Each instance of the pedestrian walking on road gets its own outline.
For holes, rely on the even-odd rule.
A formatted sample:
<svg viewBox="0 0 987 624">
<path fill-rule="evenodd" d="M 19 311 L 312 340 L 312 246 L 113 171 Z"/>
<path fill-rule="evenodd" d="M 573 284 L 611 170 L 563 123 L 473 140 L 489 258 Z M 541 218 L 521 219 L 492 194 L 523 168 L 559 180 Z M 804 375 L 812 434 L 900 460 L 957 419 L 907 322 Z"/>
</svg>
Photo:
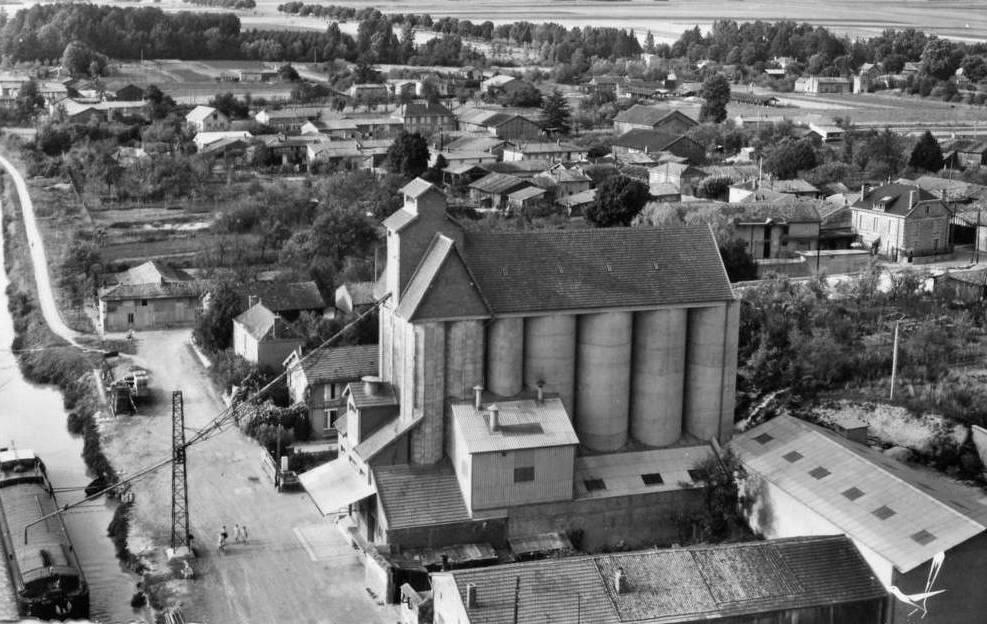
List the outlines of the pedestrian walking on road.
<svg viewBox="0 0 987 624">
<path fill-rule="evenodd" d="M 235 543 L 240 543 L 242 538 L 242 532 L 241 527 L 237 522 L 234 526 L 234 539 Z"/>
<path fill-rule="evenodd" d="M 228 538 L 228 534 L 227 529 L 225 525 L 223 525 L 221 531 L 219 535 L 218 546 L 218 550 L 222 552 L 225 548 L 226 542 Z"/>
<path fill-rule="evenodd" d="M 242 538 L 242 542 L 245 544 L 247 543 L 248 537 L 247 527 L 245 525 L 241 525 L 240 529 Z"/>
</svg>

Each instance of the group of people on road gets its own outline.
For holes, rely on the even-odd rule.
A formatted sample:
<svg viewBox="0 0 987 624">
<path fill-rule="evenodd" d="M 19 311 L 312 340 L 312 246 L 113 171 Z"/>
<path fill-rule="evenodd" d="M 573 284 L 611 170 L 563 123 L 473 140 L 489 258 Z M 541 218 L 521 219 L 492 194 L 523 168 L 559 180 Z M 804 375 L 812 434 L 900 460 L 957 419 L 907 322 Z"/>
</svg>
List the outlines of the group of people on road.
<svg viewBox="0 0 987 624">
<path fill-rule="evenodd" d="M 234 542 L 247 544 L 248 534 L 246 526 L 238 523 L 234 525 Z M 219 534 L 218 541 L 218 551 L 223 552 L 225 549 L 229 536 L 226 525 L 223 525 Z"/>
</svg>

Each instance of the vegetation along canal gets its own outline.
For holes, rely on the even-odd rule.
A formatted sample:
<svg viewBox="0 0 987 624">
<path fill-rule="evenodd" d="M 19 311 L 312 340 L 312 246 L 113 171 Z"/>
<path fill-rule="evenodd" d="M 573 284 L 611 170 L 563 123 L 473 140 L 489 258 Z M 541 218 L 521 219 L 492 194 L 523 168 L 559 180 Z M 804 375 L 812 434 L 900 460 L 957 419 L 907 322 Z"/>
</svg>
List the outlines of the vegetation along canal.
<svg viewBox="0 0 987 624">
<path fill-rule="evenodd" d="M 70 503 L 85 497 L 82 489 L 90 480 L 81 456 L 82 438 L 69 433 L 66 425 L 67 415 L 58 389 L 28 383 L 21 375 L 15 356 L 10 349 L 14 334 L 6 292 L 8 281 L 5 268 L 0 274 L 0 445 L 34 449 L 45 462 L 53 485 L 61 491 L 58 495 L 60 505 Z M 123 624 L 140 618 L 129 605 L 134 585 L 134 578 L 123 570 L 115 556 L 113 543 L 107 536 L 107 527 L 112 518 L 115 503 L 98 499 L 65 513 L 65 520 L 73 542 L 81 560 L 91 591 L 91 620 L 110 624 Z"/>
</svg>

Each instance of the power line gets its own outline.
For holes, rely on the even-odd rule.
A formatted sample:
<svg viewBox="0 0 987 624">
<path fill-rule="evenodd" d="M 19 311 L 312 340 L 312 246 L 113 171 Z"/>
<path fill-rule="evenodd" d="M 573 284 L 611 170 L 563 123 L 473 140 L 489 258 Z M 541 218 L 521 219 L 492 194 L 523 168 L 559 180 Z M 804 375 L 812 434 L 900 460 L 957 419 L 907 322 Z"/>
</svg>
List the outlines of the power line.
<svg viewBox="0 0 987 624">
<path fill-rule="evenodd" d="M 139 471 L 135 474 L 102 489 L 78 501 L 61 506 L 55 511 L 40 517 L 24 527 L 25 543 L 27 543 L 27 532 L 29 527 L 90 501 L 120 486 L 132 483 L 173 462 L 175 458 L 173 454 L 167 458 Z M 201 429 L 185 443 L 184 448 L 206 441 L 221 432 L 224 426 L 230 424 L 238 414 L 237 404 L 231 402 L 230 406 L 219 412 L 206 426 Z M 390 297 L 388 293 L 330 337 L 325 340 L 300 359 L 300 364 L 325 348 L 351 328 L 375 311 Z M 264 396 L 274 385 L 287 376 L 287 371 L 283 371 L 254 393 L 241 402 L 245 404 L 255 402 Z"/>
</svg>

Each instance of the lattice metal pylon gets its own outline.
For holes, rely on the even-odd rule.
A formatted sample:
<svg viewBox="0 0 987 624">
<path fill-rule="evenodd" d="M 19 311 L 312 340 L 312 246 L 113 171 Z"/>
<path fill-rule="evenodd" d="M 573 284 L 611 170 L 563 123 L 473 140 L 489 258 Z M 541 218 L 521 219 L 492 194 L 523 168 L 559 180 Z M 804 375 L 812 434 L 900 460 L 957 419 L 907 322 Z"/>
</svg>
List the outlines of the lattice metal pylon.
<svg viewBox="0 0 987 624">
<path fill-rule="evenodd" d="M 181 391 L 174 391 L 172 395 L 172 449 L 173 453 L 172 470 L 172 511 L 171 547 L 174 549 L 182 546 L 189 547 L 189 526 L 187 484 L 186 451 L 184 424 L 183 395 Z"/>
</svg>

